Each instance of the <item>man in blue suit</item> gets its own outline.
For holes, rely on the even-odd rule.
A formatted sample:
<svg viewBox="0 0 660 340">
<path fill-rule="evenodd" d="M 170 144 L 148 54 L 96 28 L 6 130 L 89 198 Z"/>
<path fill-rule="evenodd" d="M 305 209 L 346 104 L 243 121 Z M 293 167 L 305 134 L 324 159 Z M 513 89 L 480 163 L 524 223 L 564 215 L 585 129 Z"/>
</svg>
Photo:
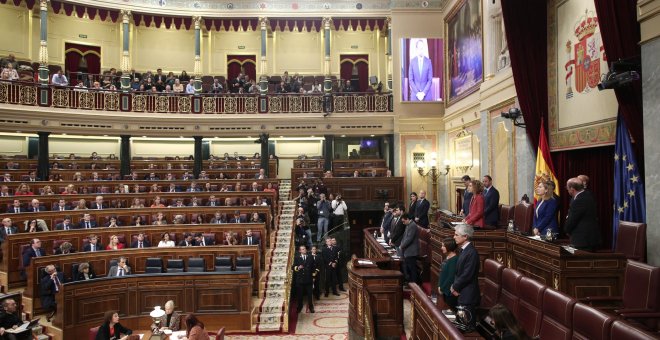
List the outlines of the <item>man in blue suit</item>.
<svg viewBox="0 0 660 340">
<path fill-rule="evenodd" d="M 484 205 L 484 223 L 487 229 L 496 229 L 499 219 L 499 200 L 500 198 L 498 190 L 492 186 L 492 177 L 488 175 L 483 176 L 484 194 L 483 192 L 485 204 Z"/>
<path fill-rule="evenodd" d="M 430 206 L 430 202 L 425 198 L 426 194 L 425 190 L 421 190 L 419 194 L 419 198 L 417 204 L 414 215 L 414 220 L 416 224 L 424 228 L 429 229 L 429 215 L 428 217 Z"/>
<path fill-rule="evenodd" d="M 465 185 L 465 188 L 463 196 L 463 200 L 462 209 L 460 213 L 463 216 L 468 216 L 469 214 L 469 209 L 472 197 L 472 193 L 467 190 L 468 185 L 471 181 L 471 179 L 469 175 L 464 175 L 461 179 Z"/>
<path fill-rule="evenodd" d="M 430 59 L 425 56 L 425 40 L 422 39 L 418 39 L 415 44 L 417 53 L 417 57 L 411 59 L 410 61 L 408 73 L 409 86 L 411 91 L 410 97 L 412 101 L 432 101 L 431 89 L 433 76 L 433 66 Z"/>
<path fill-rule="evenodd" d="M 467 324 L 468 330 L 473 330 L 476 326 L 476 308 L 480 302 L 480 292 L 478 280 L 480 261 L 478 252 L 471 242 L 474 232 L 472 226 L 468 225 L 458 225 L 455 230 L 454 239 L 457 245 L 462 249 L 458 258 L 455 278 L 450 290 L 453 295 L 458 297 L 458 306 L 463 306 L 468 313 L 467 318 Z"/>
</svg>

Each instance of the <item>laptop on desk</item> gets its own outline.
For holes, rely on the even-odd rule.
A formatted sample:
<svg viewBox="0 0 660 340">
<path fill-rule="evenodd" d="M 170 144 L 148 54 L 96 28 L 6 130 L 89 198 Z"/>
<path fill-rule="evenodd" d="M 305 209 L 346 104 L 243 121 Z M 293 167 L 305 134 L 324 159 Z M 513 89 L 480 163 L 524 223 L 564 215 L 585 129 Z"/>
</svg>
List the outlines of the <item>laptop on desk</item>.
<svg viewBox="0 0 660 340">
<path fill-rule="evenodd" d="M 13 334 L 17 334 L 31 329 L 35 326 L 39 324 L 39 322 L 40 318 L 37 318 L 30 321 L 26 321 L 20 326 L 16 328 L 8 329 L 5 330 L 5 332 Z"/>
</svg>

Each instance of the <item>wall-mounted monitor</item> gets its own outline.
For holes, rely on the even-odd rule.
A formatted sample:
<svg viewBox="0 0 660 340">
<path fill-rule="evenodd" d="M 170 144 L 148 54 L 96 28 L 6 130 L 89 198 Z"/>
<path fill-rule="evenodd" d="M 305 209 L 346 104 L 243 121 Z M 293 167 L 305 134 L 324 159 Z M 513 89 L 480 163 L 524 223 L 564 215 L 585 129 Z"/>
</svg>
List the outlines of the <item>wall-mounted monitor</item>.
<svg viewBox="0 0 660 340">
<path fill-rule="evenodd" d="M 440 38 L 401 38 L 401 90 L 402 96 L 401 100 L 405 102 L 440 102 L 443 100 L 442 96 L 443 68 L 443 40 Z"/>
</svg>

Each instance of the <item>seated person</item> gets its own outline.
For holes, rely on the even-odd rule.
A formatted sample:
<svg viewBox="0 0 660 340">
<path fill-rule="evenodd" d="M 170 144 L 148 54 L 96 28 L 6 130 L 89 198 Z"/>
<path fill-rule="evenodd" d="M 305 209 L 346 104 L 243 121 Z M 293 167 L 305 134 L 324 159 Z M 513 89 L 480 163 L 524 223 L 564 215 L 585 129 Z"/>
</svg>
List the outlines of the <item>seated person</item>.
<svg viewBox="0 0 660 340">
<path fill-rule="evenodd" d="M 18 327 L 23 324 L 20 313 L 19 313 L 17 304 L 15 300 L 10 298 L 6 298 L 2 303 L 3 309 L 0 313 L 0 338 L 4 339 L 17 340 L 27 340 L 32 338 L 31 333 L 27 330 L 17 334 L 12 334 L 4 332 L 9 329 L 14 329 Z"/>
<path fill-rule="evenodd" d="M 144 248 L 151 247 L 149 240 L 145 238 L 145 233 L 141 232 L 137 235 L 137 239 L 131 243 L 131 248 Z"/>
<path fill-rule="evenodd" d="M 117 235 L 111 235 L 110 238 L 109 244 L 106 246 L 106 250 L 119 250 L 124 248 L 125 246 L 122 242 L 121 244 Z"/>
<path fill-rule="evenodd" d="M 64 255 L 73 253 L 76 251 L 73 249 L 73 245 L 69 242 L 64 242 L 56 249 L 54 255 Z"/>
<path fill-rule="evenodd" d="M 88 237 L 89 243 L 84 246 L 83 251 L 87 252 L 94 251 L 100 251 L 105 249 L 98 241 L 98 237 L 95 235 L 91 235 Z"/>
<path fill-rule="evenodd" d="M 90 263 L 84 262 L 78 265 L 78 274 L 76 278 L 75 279 L 74 277 L 75 281 L 79 281 L 90 280 L 96 278 L 96 276 L 89 264 Z"/>
<path fill-rule="evenodd" d="M 225 233 L 225 239 L 223 242 L 224 245 L 237 245 L 238 243 L 236 236 L 237 235 L 233 232 L 229 231 Z"/>
<path fill-rule="evenodd" d="M 131 274 L 131 267 L 127 265 L 125 257 L 120 257 L 118 261 L 117 265 L 111 267 L 108 274 L 108 277 L 117 277 L 129 275 Z"/>
<path fill-rule="evenodd" d="M 167 330 L 178 331 L 180 328 L 181 315 L 178 312 L 174 311 L 175 306 L 173 300 L 169 300 L 164 304 L 165 315 L 160 317 L 160 326 L 159 330 L 164 331 L 162 330 Z M 156 324 L 152 323 L 151 327 L 152 331 L 156 331 Z"/>
<path fill-rule="evenodd" d="M 523 327 L 519 323 L 511 311 L 501 304 L 497 304 L 489 310 L 490 323 L 494 327 L 499 339 L 506 340 L 531 340 L 531 337 L 527 335 Z"/>
<path fill-rule="evenodd" d="M 164 232 L 161 237 L 161 241 L 159 242 L 158 247 L 174 247 L 175 245 L 174 241 L 170 239 L 170 235 L 168 232 Z"/>
<path fill-rule="evenodd" d="M 131 335 L 133 331 L 123 326 L 119 322 L 119 314 L 115 311 L 109 311 L 105 313 L 104 319 L 104 323 L 99 327 L 95 340 L 128 340 L 130 335 Z"/>
<path fill-rule="evenodd" d="M 121 225 L 121 222 L 117 220 L 117 217 L 113 215 L 114 216 L 111 216 L 109 221 L 107 222 L 105 226 L 109 228 L 118 227 L 122 226 Z"/>
<path fill-rule="evenodd" d="M 158 212 L 156 218 L 153 222 L 152 224 L 155 225 L 166 225 L 167 223 L 167 221 L 162 212 Z"/>
<path fill-rule="evenodd" d="M 182 247 L 195 246 L 195 242 L 193 239 L 193 235 L 190 233 L 186 232 L 184 235 L 184 240 L 182 240 L 178 245 Z"/>
</svg>

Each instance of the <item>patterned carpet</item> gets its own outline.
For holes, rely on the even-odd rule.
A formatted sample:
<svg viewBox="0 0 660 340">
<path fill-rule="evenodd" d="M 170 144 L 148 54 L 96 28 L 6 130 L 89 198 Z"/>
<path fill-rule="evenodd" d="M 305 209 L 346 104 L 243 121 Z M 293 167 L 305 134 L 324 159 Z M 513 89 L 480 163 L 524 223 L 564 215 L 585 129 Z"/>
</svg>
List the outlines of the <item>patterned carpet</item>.
<svg viewBox="0 0 660 340">
<path fill-rule="evenodd" d="M 349 302 L 347 293 L 342 292 L 341 296 L 330 296 L 326 298 L 322 296 L 321 300 L 315 301 L 315 314 L 306 312 L 306 306 L 298 317 L 295 334 L 254 335 L 228 335 L 224 338 L 242 340 L 255 339 L 304 339 L 335 340 L 343 340 L 348 338 L 348 310 Z"/>
</svg>

